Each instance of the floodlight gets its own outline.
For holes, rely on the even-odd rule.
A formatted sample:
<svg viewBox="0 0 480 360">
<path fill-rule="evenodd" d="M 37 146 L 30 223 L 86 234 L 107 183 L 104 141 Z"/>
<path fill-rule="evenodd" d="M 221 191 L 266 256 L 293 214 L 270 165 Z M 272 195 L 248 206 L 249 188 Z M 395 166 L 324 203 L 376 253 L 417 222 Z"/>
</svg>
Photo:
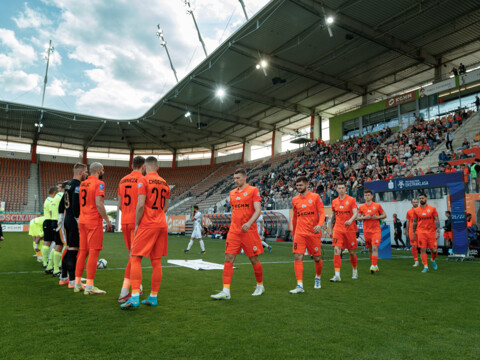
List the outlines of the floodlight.
<svg viewBox="0 0 480 360">
<path fill-rule="evenodd" d="M 331 16 L 328 16 L 326 19 L 326 23 L 329 24 L 333 24 L 334 20 L 335 19 Z"/>
<path fill-rule="evenodd" d="M 187 118 L 191 116 L 191 113 L 188 111 L 187 111 L 184 116 Z"/>
<path fill-rule="evenodd" d="M 268 64 L 266 60 L 261 60 L 260 65 L 262 68 L 266 68 Z"/>
<path fill-rule="evenodd" d="M 261 65 L 260 67 L 260 64 L 257 64 L 256 67 L 256 69 L 260 69 Z"/>
<path fill-rule="evenodd" d="M 225 96 L 225 90 L 222 88 L 218 88 L 216 91 L 216 96 L 221 99 Z"/>
</svg>

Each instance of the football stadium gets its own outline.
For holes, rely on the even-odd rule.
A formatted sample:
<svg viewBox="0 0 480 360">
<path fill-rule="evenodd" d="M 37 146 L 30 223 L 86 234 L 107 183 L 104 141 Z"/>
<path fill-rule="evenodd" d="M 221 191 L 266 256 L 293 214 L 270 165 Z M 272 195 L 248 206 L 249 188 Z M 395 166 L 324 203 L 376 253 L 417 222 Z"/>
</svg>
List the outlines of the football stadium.
<svg viewBox="0 0 480 360">
<path fill-rule="evenodd" d="M 478 357 L 480 325 L 480 226 L 480 0 L 362 0 L 182 1 L 175 16 L 173 0 L 144 5 L 116 1 L 84 3 L 51 0 L 1 4 L 0 47 L 0 243 L 1 359 L 153 358 L 158 359 L 462 359 Z M 83 46 L 75 45 L 75 32 L 85 34 Z M 85 69 L 79 65 L 90 54 L 94 58 Z M 35 87 L 27 88 L 22 79 L 36 79 Z M 87 14 L 92 21 L 79 24 L 80 13 Z M 161 12 L 162 26 L 149 20 Z M 47 44 L 36 60 L 25 60 Z M 102 15 L 104 33 L 95 32 Z M 127 39 L 134 34 L 143 47 Z"/>
</svg>

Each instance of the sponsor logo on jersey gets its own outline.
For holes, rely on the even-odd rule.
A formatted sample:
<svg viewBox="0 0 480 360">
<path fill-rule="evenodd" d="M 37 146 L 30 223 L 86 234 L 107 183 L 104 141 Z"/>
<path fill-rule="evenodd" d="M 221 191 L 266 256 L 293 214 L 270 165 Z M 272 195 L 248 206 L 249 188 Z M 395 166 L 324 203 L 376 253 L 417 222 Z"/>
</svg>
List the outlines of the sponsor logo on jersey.
<svg viewBox="0 0 480 360">
<path fill-rule="evenodd" d="M 343 209 L 345 207 L 342 205 L 341 204 L 340 209 Z"/>
<path fill-rule="evenodd" d="M 318 247 L 314 247 L 316 248 L 313 250 L 318 251 Z"/>
<path fill-rule="evenodd" d="M 253 251 L 257 251 L 257 247 L 255 245 L 253 248 Z"/>
<path fill-rule="evenodd" d="M 138 184 L 138 188 L 142 187 L 143 185 L 143 183 L 141 182 L 139 183 Z"/>
<path fill-rule="evenodd" d="M 249 194 L 246 192 L 244 192 L 243 195 L 246 196 Z"/>
<path fill-rule="evenodd" d="M 236 197 L 236 200 L 241 200 L 241 198 L 240 197 Z"/>
<path fill-rule="evenodd" d="M 99 184 L 99 188 L 100 190 L 104 190 L 105 189 L 105 185 L 103 184 Z"/>
<path fill-rule="evenodd" d="M 304 204 L 303 203 L 302 208 L 306 208 L 308 206 Z"/>
<path fill-rule="evenodd" d="M 311 203 L 312 203 L 312 202 L 311 198 L 308 202 Z"/>
<path fill-rule="evenodd" d="M 79 191 L 80 187 L 78 186 L 76 187 L 75 188 L 75 193 L 79 193 Z"/>
</svg>

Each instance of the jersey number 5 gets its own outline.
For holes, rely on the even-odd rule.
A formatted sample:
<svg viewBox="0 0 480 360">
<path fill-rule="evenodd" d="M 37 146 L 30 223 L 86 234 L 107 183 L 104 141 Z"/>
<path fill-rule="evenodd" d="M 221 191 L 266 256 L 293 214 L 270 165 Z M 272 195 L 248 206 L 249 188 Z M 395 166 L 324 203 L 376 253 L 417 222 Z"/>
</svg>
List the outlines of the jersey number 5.
<svg viewBox="0 0 480 360">
<path fill-rule="evenodd" d="M 128 193 L 127 195 L 127 189 L 129 189 L 133 187 L 131 186 L 127 185 L 129 186 L 125 186 L 124 200 L 125 198 L 124 204 L 125 206 L 129 206 L 131 203 L 131 197 Z"/>
</svg>

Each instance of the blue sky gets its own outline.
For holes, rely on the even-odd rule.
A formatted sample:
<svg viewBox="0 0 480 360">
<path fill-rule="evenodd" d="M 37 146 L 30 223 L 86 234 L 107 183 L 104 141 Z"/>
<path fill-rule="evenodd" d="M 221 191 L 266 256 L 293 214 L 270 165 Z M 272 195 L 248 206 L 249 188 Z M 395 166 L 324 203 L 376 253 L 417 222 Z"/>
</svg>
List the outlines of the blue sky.
<svg viewBox="0 0 480 360">
<path fill-rule="evenodd" d="M 193 24 L 182 0 L 162 0 L 137 2 L 124 0 L 49 0 L 23 1 L 1 0 L 0 5 L 0 99 L 40 106 L 46 61 L 45 56 L 50 38 L 55 49 L 51 57 L 45 103 L 45 107 L 105 117 L 125 119 L 139 117 L 176 83 L 165 52 L 156 36 L 156 25 L 160 24 L 164 32 L 172 59 L 180 79 L 205 58 Z M 191 0 L 192 6 L 209 54 L 245 21 L 239 0 Z M 249 16 L 257 12 L 269 0 L 244 0 Z"/>
</svg>

